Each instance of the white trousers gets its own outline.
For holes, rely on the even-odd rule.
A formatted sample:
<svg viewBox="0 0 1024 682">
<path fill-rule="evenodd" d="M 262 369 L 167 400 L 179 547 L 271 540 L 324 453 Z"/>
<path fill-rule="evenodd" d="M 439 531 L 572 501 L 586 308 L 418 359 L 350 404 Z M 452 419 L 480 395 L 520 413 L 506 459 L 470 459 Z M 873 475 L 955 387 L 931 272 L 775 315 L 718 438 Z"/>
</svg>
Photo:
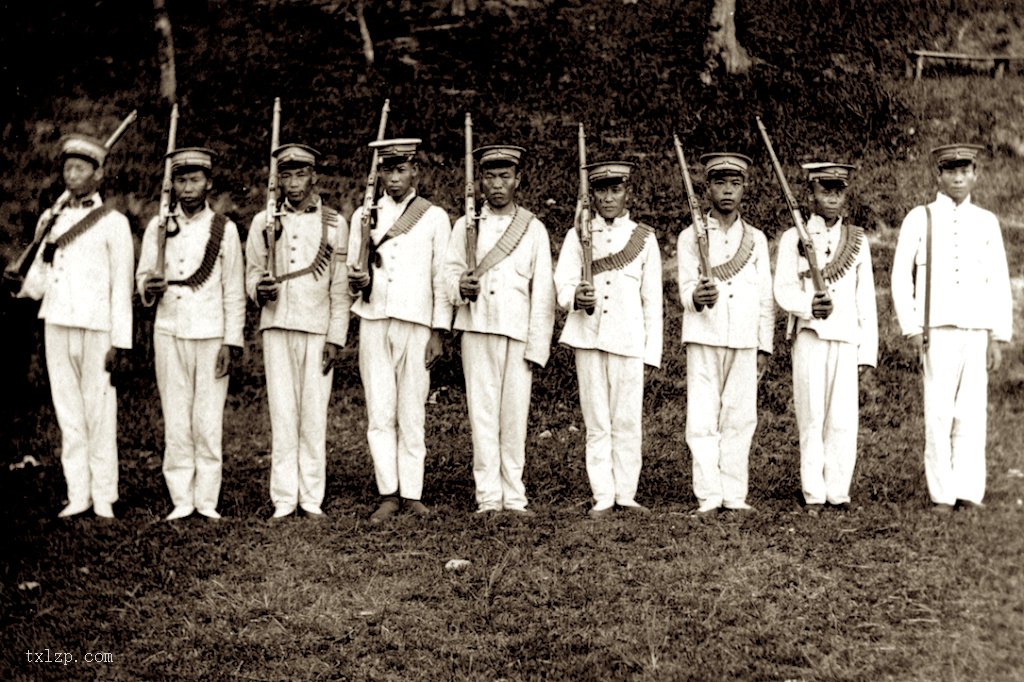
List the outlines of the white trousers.
<svg viewBox="0 0 1024 682">
<path fill-rule="evenodd" d="M 532 379 L 532 372 L 524 357 L 526 343 L 500 335 L 466 332 L 462 336 L 462 355 L 474 452 L 473 471 L 476 484 L 476 500 L 479 508 L 493 510 L 526 508 L 527 500 L 522 478 L 525 464 L 525 448 Z"/>
<path fill-rule="evenodd" d="M 327 409 L 331 393 L 333 370 L 325 376 L 322 372 L 325 335 L 290 330 L 268 329 L 263 332 L 265 367 L 272 433 L 272 458 L 270 482 L 271 499 L 274 505 L 318 509 L 323 501 L 326 483 L 326 431 Z"/>
<path fill-rule="evenodd" d="M 607 509 L 616 504 L 623 506 L 634 506 L 642 463 L 641 449 L 642 435 L 642 406 L 644 377 L 643 360 L 595 350 L 577 349 L 575 355 L 581 405 L 586 431 L 586 467 L 595 502 L 594 509 Z"/>
<path fill-rule="evenodd" d="M 854 344 L 820 339 L 814 331 L 804 330 L 798 333 L 793 343 L 792 359 L 795 403 L 799 433 L 801 460 L 800 469 L 803 494 L 806 504 L 839 504 L 849 502 L 849 492 L 856 460 L 859 411 L 857 349 Z"/>
<path fill-rule="evenodd" d="M 931 500 L 936 503 L 953 504 L 958 500 L 982 503 L 986 483 L 987 371 L 987 354 L 988 334 L 987 330 L 966 330 L 948 327 L 931 329 L 929 347 L 924 360 L 925 472 Z"/>
<path fill-rule="evenodd" d="M 711 503 L 728 507 L 743 507 L 748 491 L 748 462 L 751 443 L 757 422 L 757 352 L 756 348 L 734 349 L 690 343 L 686 345 L 687 399 L 686 440 L 693 458 L 693 491 L 701 505 Z"/>
<path fill-rule="evenodd" d="M 105 357 L 111 346 L 110 333 L 56 325 L 46 323 L 44 342 L 53 403 L 62 438 L 61 461 L 67 485 L 69 505 L 86 508 L 92 503 L 114 503 L 118 498 L 118 476 L 116 416 L 117 409 L 116 392 L 110 383 L 110 375 L 105 369 Z"/>
<path fill-rule="evenodd" d="M 389 318 L 381 320 L 361 320 L 359 335 L 359 361 L 361 377 L 365 392 L 368 417 L 368 444 L 373 461 L 378 492 L 386 496 L 397 494 L 406 499 L 419 500 L 422 495 L 426 452 L 424 432 L 425 404 L 429 391 L 430 376 L 425 364 L 425 350 L 432 331 L 426 326 Z"/>
<path fill-rule="evenodd" d="M 224 408 L 228 387 L 228 377 L 215 378 L 217 356 L 223 343 L 222 339 L 184 339 L 158 332 L 154 336 L 155 369 L 164 420 L 165 442 L 163 473 L 174 508 L 187 507 L 205 511 L 216 511 L 222 478 L 222 433 Z"/>
</svg>

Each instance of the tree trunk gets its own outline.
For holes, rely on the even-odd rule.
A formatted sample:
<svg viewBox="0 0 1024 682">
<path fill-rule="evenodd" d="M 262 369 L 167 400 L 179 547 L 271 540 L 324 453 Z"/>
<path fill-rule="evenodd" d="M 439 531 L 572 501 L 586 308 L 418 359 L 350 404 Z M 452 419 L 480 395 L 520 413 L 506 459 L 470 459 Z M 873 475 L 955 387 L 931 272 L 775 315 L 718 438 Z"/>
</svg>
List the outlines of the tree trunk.
<svg viewBox="0 0 1024 682">
<path fill-rule="evenodd" d="M 176 83 L 175 56 L 172 33 L 172 28 L 165 4 L 165 0 L 153 0 L 153 7 L 156 15 L 155 28 L 159 35 L 158 60 L 160 67 L 160 96 L 172 104 L 176 102 Z"/>
<path fill-rule="evenodd" d="M 706 63 L 700 79 L 708 86 L 713 82 L 713 75 L 720 65 L 724 67 L 726 74 L 745 74 L 751 66 L 751 60 L 747 52 L 737 41 L 735 23 L 736 0 L 712 0 L 707 27 L 707 36 L 704 47 Z"/>
</svg>

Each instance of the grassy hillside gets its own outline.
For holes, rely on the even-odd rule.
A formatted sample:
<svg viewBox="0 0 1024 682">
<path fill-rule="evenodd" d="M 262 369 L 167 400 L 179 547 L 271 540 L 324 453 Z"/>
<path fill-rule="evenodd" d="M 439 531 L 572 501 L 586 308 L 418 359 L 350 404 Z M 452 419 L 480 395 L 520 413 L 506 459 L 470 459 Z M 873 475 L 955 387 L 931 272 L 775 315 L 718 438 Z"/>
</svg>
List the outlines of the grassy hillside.
<svg viewBox="0 0 1024 682">
<path fill-rule="evenodd" d="M 169 507 L 160 470 L 163 437 L 144 312 L 137 323 L 136 376 L 119 398 L 121 496 L 116 523 L 55 521 L 64 490 L 56 431 L 31 303 L 0 303 L 6 329 L 0 449 L 0 626 L 6 645 L 0 664 L 2 679 L 572 679 L 1013 680 L 1024 670 L 1022 572 L 1024 493 L 1024 368 L 1016 342 L 1004 370 L 991 378 L 987 509 L 942 520 L 929 514 L 921 460 L 920 379 L 896 329 L 886 288 L 896 230 L 905 211 L 934 193 L 926 150 L 956 137 L 989 146 L 976 200 L 1001 215 L 1014 277 L 1024 268 L 1024 202 L 1015 180 L 1024 174 L 1024 82 L 1017 74 L 1001 81 L 946 68 L 917 84 L 903 80 L 903 50 L 916 47 L 1021 51 L 1020 12 L 1002 2 L 739 2 L 738 36 L 757 61 L 749 77 L 700 85 L 703 2 L 639 0 L 485 2 L 467 19 L 454 21 L 440 1 L 368 3 L 378 62 L 367 71 L 345 2 L 169 0 L 178 52 L 181 144 L 210 143 L 223 154 L 216 181 L 224 206 L 244 225 L 261 204 L 272 97 L 284 99 L 284 140 L 304 140 L 324 150 L 343 205 L 360 186 L 381 100 L 392 98 L 392 133 L 425 137 L 426 192 L 456 215 L 461 201 L 462 115 L 473 111 L 478 144 L 511 140 L 531 148 L 523 202 L 539 212 L 559 245 L 576 196 L 575 124 L 587 123 L 592 159 L 622 154 L 639 162 L 637 211 L 656 226 L 669 264 L 685 213 L 670 138 L 681 133 L 691 157 L 722 146 L 749 152 L 757 161 L 744 213 L 773 235 L 788 218 L 752 123 L 762 113 L 800 194 L 797 163 L 824 155 L 858 164 L 852 215 L 870 228 L 879 296 L 881 365 L 863 384 L 853 513 L 811 519 L 799 513 L 798 453 L 788 353 L 782 330 L 759 396 L 759 425 L 751 458 L 751 518 L 696 519 L 685 442 L 685 360 L 678 343 L 681 312 L 668 268 L 664 367 L 647 372 L 641 500 L 656 510 L 651 518 L 589 522 L 582 425 L 571 353 L 561 347 L 535 379 L 525 480 L 538 520 L 473 518 L 470 440 L 456 344 L 435 372 L 428 414 L 426 495 L 436 518 L 373 529 L 365 521 L 375 502 L 362 392 L 354 353 L 336 373 L 328 434 L 327 520 L 268 525 L 269 430 L 260 346 L 250 311 L 246 365 L 232 379 L 226 418 L 222 524 L 161 522 Z M 24 23 L 0 36 L 0 62 L 10 97 L 0 115 L 2 253 L 16 254 L 44 196 L 53 196 L 55 140 L 73 127 L 107 132 L 133 106 L 142 118 L 111 157 L 109 193 L 139 220 L 155 208 L 167 113 L 156 97 L 155 43 L 149 16 L 135 2 L 103 0 L 78 5 L 43 1 L 23 7 Z M 72 651 L 72 666 L 29 662 L 24 651 Z M 86 664 L 85 652 L 111 652 L 113 662 Z M 463 573 L 443 570 L 451 557 L 473 562 Z"/>
</svg>

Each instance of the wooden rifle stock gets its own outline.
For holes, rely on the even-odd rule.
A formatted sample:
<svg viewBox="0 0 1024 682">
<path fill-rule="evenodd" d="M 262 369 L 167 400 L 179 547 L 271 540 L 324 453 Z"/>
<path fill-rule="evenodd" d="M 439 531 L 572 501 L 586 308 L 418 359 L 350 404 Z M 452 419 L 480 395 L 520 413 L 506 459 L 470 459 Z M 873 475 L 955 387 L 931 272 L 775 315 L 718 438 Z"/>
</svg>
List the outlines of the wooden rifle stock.
<svg viewBox="0 0 1024 682">
<path fill-rule="evenodd" d="M 271 152 L 269 166 L 265 219 L 265 228 L 267 247 L 266 269 L 271 279 L 276 280 L 277 275 L 276 252 L 276 240 L 277 224 L 279 219 L 278 202 L 278 164 L 275 152 L 280 143 L 281 102 L 279 97 L 275 97 L 273 108 L 271 139 Z"/>
<path fill-rule="evenodd" d="M 714 280 L 710 263 L 708 234 L 699 202 L 696 196 L 680 140 L 678 135 L 674 134 L 674 144 L 679 164 L 681 169 L 697 245 L 702 277 L 713 284 Z M 711 303 L 708 307 L 714 307 Z"/>
<path fill-rule="evenodd" d="M 5 268 L 4 275 L 5 279 L 23 280 L 31 266 L 39 249 L 63 208 L 63 204 L 52 208 L 49 221 L 28 246 L 14 263 Z M 108 152 L 117 143 L 129 127 L 137 118 L 137 110 L 133 110 L 125 118 L 114 132 L 105 141 L 104 146 Z"/>
<path fill-rule="evenodd" d="M 579 200 L 580 208 L 578 230 L 582 261 L 582 281 L 588 284 L 593 284 L 592 267 L 593 253 L 592 244 L 590 194 L 588 174 L 586 168 L 587 163 L 586 154 L 586 142 L 584 125 L 580 122 L 578 136 L 579 174 Z M 595 307 L 591 306 L 585 309 L 588 315 L 592 315 Z"/>
<path fill-rule="evenodd" d="M 479 215 L 476 209 L 475 195 L 474 164 L 472 152 L 473 147 L 472 134 L 472 122 L 471 115 L 467 112 L 465 118 L 465 179 L 466 183 L 465 192 L 465 240 L 467 271 L 472 274 L 478 265 L 476 257 Z M 471 302 L 476 300 L 477 296 L 468 297 Z"/>
<path fill-rule="evenodd" d="M 371 234 L 376 222 L 376 199 L 378 175 L 378 151 L 374 147 L 371 158 L 371 166 L 368 176 L 362 207 L 360 226 L 360 244 L 358 256 L 354 270 L 372 273 L 370 258 Z M 376 138 L 378 141 L 384 139 L 390 106 L 390 100 L 386 99 L 383 105 Z M 372 280 L 371 285 L 362 291 L 362 300 L 368 303 L 372 290 Z"/>
<path fill-rule="evenodd" d="M 798 205 L 785 177 L 783 169 L 774 149 L 767 131 L 759 115 L 756 121 L 770 157 L 776 174 L 793 218 L 797 233 L 805 253 L 816 295 L 826 293 L 827 289 L 825 281 L 818 264 L 815 250 Z"/>
<path fill-rule="evenodd" d="M 176 150 L 176 135 L 178 120 L 178 106 L 174 104 L 171 111 L 167 147 L 161 191 L 157 238 L 156 276 L 162 278 L 165 274 L 165 251 L 167 230 L 171 219 L 172 201 L 172 162 L 170 155 Z"/>
</svg>

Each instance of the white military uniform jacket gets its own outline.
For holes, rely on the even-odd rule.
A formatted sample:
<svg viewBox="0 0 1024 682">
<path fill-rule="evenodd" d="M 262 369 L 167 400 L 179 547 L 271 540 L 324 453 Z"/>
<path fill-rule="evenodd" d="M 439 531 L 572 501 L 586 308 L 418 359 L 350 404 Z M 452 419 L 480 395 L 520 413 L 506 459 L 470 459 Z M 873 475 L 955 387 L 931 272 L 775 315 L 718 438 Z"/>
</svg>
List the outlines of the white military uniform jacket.
<svg viewBox="0 0 1024 682">
<path fill-rule="evenodd" d="M 56 249 L 52 263 L 42 261 L 45 244 L 56 240 L 103 203 L 99 194 L 95 193 L 79 206 L 62 208 L 26 276 L 21 295 L 42 301 L 38 316 L 49 324 L 110 333 L 112 346 L 123 349 L 132 348 L 132 299 L 134 264 L 134 246 L 127 217 L 116 211 L 108 213 L 89 229 L 64 247 Z M 54 208 L 44 211 L 37 224 L 37 234 L 49 221 Z M 54 206 L 60 206 L 68 201 L 70 195 L 65 191 Z"/>
<path fill-rule="evenodd" d="M 449 301 L 458 307 L 453 328 L 464 331 L 501 335 L 526 343 L 525 359 L 544 367 L 549 357 L 554 320 L 554 291 L 549 237 L 543 224 L 535 216 L 529 223 L 521 240 L 507 257 L 483 273 L 480 279 L 481 293 L 472 305 L 465 305 L 459 291 L 459 280 L 466 271 L 465 220 L 464 215 L 455 224 L 448 247 L 445 265 L 445 282 Z M 489 253 L 512 222 L 513 215 L 496 215 L 485 205 L 480 214 L 477 243 L 477 264 Z"/>
<path fill-rule="evenodd" d="M 448 214 L 441 208 L 435 205 L 429 208 L 411 230 L 384 243 L 378 250 L 381 268 L 374 268 L 372 291 L 369 301 L 363 301 L 361 293 L 355 296 L 351 310 L 363 319 L 376 320 L 392 318 L 441 330 L 450 330 L 452 318 L 452 306 L 445 292 L 443 267 L 447 244 L 451 234 L 451 224 Z M 416 195 L 414 190 L 399 203 L 386 194 L 380 197 L 377 221 L 371 234 L 373 244 L 379 244 Z M 353 212 L 348 251 L 348 267 L 358 267 L 361 233 L 362 205 Z"/>
<path fill-rule="evenodd" d="M 719 295 L 715 306 L 698 312 L 693 302 L 693 293 L 699 282 L 699 257 L 694 228 L 686 228 L 679 236 L 677 249 L 679 290 L 684 309 L 682 329 L 682 342 L 737 349 L 752 348 L 768 353 L 773 352 L 774 306 L 771 269 L 767 241 L 762 231 L 745 224 L 740 217 L 728 230 L 722 229 L 718 221 L 709 214 L 704 218 L 708 233 L 709 259 L 713 269 L 732 260 L 741 245 L 745 228 L 749 229 L 753 240 L 753 249 L 742 268 L 731 278 L 720 281 L 716 279 Z"/>
<path fill-rule="evenodd" d="M 593 315 L 569 314 L 559 342 L 578 349 L 594 349 L 628 357 L 642 358 L 645 364 L 660 368 L 663 345 L 663 303 L 661 255 L 653 232 L 648 238 L 639 256 L 622 269 L 605 271 L 593 278 L 597 301 Z M 575 292 L 582 275 L 582 251 L 576 229 L 572 229 L 566 234 L 554 276 L 558 306 L 573 311 Z M 637 225 L 626 213 L 609 223 L 598 215 L 592 219 L 593 261 L 617 253 L 624 248 Z"/>
<path fill-rule="evenodd" d="M 218 254 L 208 279 L 196 289 L 183 285 L 170 285 L 158 304 L 154 331 L 183 339 L 211 339 L 222 338 L 225 345 L 242 347 L 245 315 L 244 264 L 237 228 L 233 222 L 226 220 Z M 169 231 L 180 230 L 175 234 L 168 234 L 165 244 L 164 276 L 168 281 L 183 280 L 194 274 L 203 262 L 209 240 L 214 211 L 207 205 L 193 216 L 187 217 L 179 206 L 175 209 Z M 141 295 L 146 279 L 156 273 L 159 229 L 159 215 L 151 220 L 144 233 L 136 279 L 138 289 Z"/>
<path fill-rule="evenodd" d="M 1013 305 L 1006 258 L 999 222 L 994 214 L 973 204 L 969 196 L 959 206 L 948 196 L 940 192 L 931 204 L 933 237 L 932 256 L 935 268 L 932 280 L 930 323 L 932 327 L 950 326 L 965 329 L 988 329 L 995 341 L 1011 340 Z M 926 210 L 919 205 L 907 215 L 902 224 L 894 257 L 891 286 L 895 311 L 903 334 L 909 336 L 921 333 L 924 320 L 924 297 L 926 270 Z"/>
<path fill-rule="evenodd" d="M 327 241 L 333 249 L 328 268 L 316 277 L 309 273 L 280 282 L 277 299 L 262 307 L 260 331 L 273 328 L 326 335 L 326 342 L 341 346 L 345 344 L 349 321 L 350 298 L 348 293 L 347 270 L 344 266 L 348 239 L 348 228 L 344 217 L 339 212 L 336 223 L 327 230 Z M 303 213 L 293 210 L 287 201 L 282 204 L 281 233 L 275 245 L 276 268 L 278 277 L 306 268 L 315 261 L 322 237 L 322 202 L 318 196 Z M 246 293 L 255 301 L 257 284 L 266 272 L 267 256 L 266 225 L 265 210 L 253 217 L 246 244 Z"/>
<path fill-rule="evenodd" d="M 853 263 L 841 278 L 826 285 L 833 302 L 833 311 L 827 319 L 815 319 L 812 314 L 812 301 L 815 293 L 812 277 L 802 275 L 809 269 L 808 260 L 798 252 L 799 239 L 795 226 L 784 233 L 779 242 L 774 287 L 776 300 L 781 307 L 796 318 L 796 331 L 811 329 L 823 340 L 847 342 L 858 346 L 858 365 L 876 366 L 878 344 L 877 309 L 869 244 L 865 233 L 861 238 L 861 244 Z M 807 229 L 814 244 L 818 264 L 823 270 L 833 258 L 839 257 L 840 238 L 843 218 L 829 228 L 820 216 L 813 214 L 807 222 Z"/>
</svg>

